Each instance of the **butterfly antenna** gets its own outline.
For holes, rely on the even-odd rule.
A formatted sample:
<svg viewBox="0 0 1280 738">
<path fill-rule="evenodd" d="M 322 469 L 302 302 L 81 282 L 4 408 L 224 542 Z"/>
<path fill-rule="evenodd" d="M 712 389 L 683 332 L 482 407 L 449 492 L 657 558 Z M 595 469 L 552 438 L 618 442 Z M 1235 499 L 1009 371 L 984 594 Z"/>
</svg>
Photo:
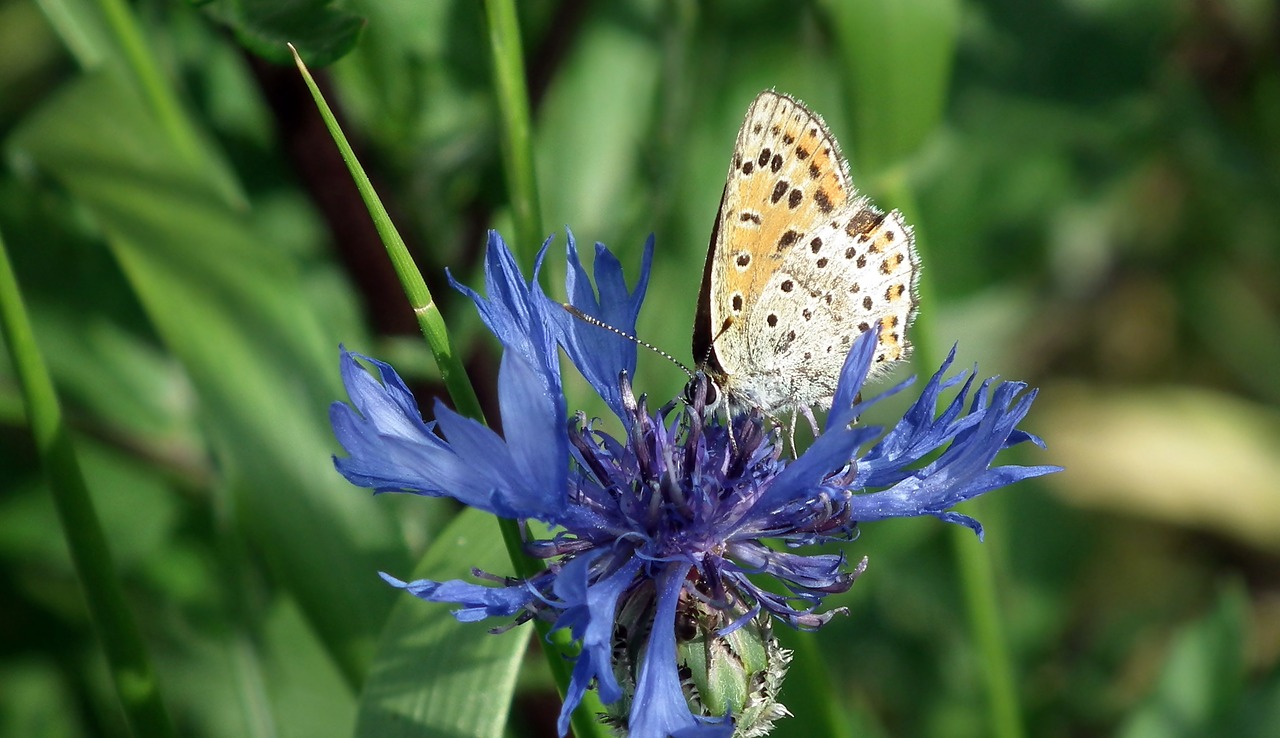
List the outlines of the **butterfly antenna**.
<svg viewBox="0 0 1280 738">
<path fill-rule="evenodd" d="M 694 377 L 694 372 L 670 354 L 659 348 L 626 332 L 585 313 L 568 303 L 562 303 L 562 307 L 573 316 L 587 323 L 610 331 L 638 345 L 646 348 L 658 354 L 677 366 L 691 378 Z"/>
<path fill-rule="evenodd" d="M 698 368 L 704 368 L 709 364 L 715 343 L 733 324 L 733 319 L 731 315 L 725 319 L 721 327 L 712 337 L 708 343 L 704 355 L 699 359 Z"/>
</svg>

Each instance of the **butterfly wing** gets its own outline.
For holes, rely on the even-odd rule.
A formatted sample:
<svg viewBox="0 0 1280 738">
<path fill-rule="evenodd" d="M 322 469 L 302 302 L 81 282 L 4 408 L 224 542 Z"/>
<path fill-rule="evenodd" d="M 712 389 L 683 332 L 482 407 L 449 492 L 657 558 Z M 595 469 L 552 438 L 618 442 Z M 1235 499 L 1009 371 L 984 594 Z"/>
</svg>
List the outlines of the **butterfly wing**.
<svg viewBox="0 0 1280 738">
<path fill-rule="evenodd" d="M 738 133 L 705 267 L 693 339 L 693 358 L 733 395 L 738 383 L 735 377 L 747 380 L 760 370 L 751 356 L 747 311 L 782 265 L 784 257 L 803 235 L 819 228 L 844 207 L 855 192 L 836 141 L 820 118 L 792 97 L 772 91 L 763 92 L 755 98 Z"/>
<path fill-rule="evenodd" d="M 904 332 L 914 316 L 919 263 L 911 231 L 898 212 L 885 214 L 856 193 L 836 140 L 819 117 L 790 96 L 766 90 L 753 101 L 738 135 L 705 267 L 694 334 L 694 357 L 737 404 L 758 407 L 769 413 L 829 404 L 852 340 L 879 320 L 882 329 L 872 371 L 906 356 L 910 348 Z"/>
<path fill-rule="evenodd" d="M 838 382 L 841 368 L 855 338 L 880 322 L 879 346 L 873 358 L 872 373 L 910 354 L 905 331 L 916 313 L 919 263 L 912 232 L 898 211 L 885 214 L 860 196 L 804 238 L 801 245 L 787 253 L 746 316 L 743 325 L 749 341 L 748 354 L 756 359 L 755 398 L 766 411 L 794 410 L 814 405 L 829 406 Z"/>
</svg>

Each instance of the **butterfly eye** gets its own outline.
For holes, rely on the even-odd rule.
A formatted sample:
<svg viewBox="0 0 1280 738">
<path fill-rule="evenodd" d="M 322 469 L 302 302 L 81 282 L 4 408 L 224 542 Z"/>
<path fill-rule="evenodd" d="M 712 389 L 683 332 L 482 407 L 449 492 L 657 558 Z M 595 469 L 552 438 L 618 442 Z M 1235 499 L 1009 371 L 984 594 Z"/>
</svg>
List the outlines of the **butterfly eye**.
<svg viewBox="0 0 1280 738">
<path fill-rule="evenodd" d="M 717 407 L 720 401 L 719 392 L 714 382 L 706 380 L 705 401 L 705 406 L 709 411 Z"/>
<path fill-rule="evenodd" d="M 698 372 L 686 384 L 682 394 L 685 402 L 692 407 L 700 408 L 704 411 L 714 411 L 719 401 L 719 391 L 714 382 L 702 372 Z"/>
<path fill-rule="evenodd" d="M 685 386 L 682 395 L 684 402 L 691 406 L 695 406 L 698 395 L 698 387 L 701 380 L 699 376 L 694 376 Z"/>
</svg>

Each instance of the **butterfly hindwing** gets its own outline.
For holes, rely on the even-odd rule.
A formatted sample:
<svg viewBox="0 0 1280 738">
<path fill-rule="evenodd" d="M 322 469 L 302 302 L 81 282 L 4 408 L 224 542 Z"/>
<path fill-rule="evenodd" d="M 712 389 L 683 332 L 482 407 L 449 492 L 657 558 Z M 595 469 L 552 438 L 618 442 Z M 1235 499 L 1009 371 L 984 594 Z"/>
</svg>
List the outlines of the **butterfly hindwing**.
<svg viewBox="0 0 1280 738">
<path fill-rule="evenodd" d="M 841 219 L 831 221 L 807 235 L 803 247 L 789 253 L 746 318 L 746 332 L 751 338 L 748 354 L 753 359 L 745 371 L 767 379 L 755 383 L 762 406 L 794 408 L 829 404 L 845 358 L 855 338 L 879 322 L 879 344 L 871 372 L 906 357 L 910 348 L 904 331 L 915 315 L 918 262 L 910 229 L 896 211 L 886 215 L 864 201 L 855 201 Z"/>
</svg>

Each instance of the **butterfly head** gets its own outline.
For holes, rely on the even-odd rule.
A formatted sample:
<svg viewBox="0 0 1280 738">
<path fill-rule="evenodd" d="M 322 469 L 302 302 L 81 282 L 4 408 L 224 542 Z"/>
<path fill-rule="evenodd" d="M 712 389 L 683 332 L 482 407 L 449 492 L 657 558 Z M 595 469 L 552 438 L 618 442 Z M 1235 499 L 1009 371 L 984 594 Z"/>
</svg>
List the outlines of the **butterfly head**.
<svg viewBox="0 0 1280 738">
<path fill-rule="evenodd" d="M 723 393 L 706 370 L 700 368 L 694 372 L 685 386 L 682 394 L 684 401 L 698 413 L 704 416 L 717 412 L 723 404 Z"/>
</svg>

